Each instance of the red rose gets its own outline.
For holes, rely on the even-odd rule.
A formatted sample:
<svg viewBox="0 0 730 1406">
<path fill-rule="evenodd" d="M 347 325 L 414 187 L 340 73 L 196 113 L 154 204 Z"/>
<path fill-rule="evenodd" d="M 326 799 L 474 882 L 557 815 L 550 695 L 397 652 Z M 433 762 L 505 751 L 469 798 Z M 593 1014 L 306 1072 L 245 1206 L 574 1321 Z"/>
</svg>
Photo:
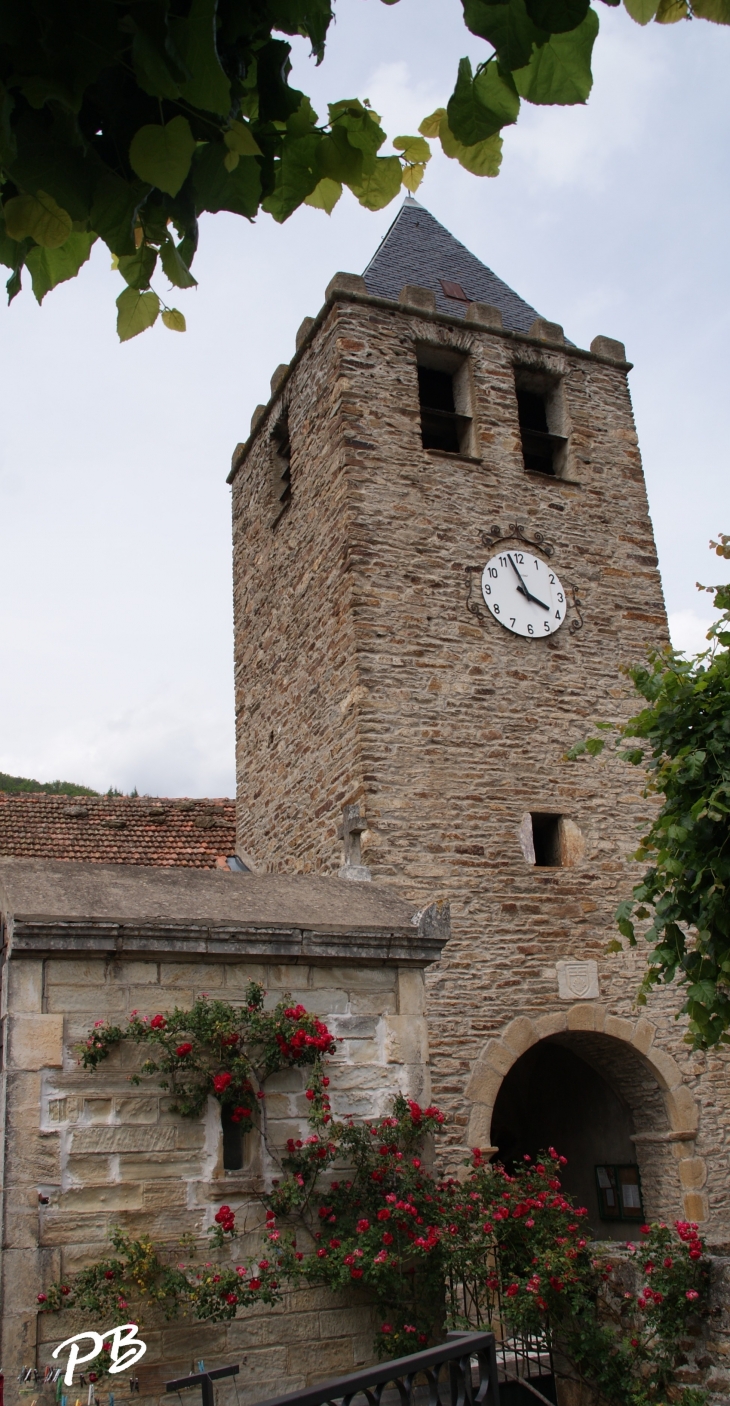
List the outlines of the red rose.
<svg viewBox="0 0 730 1406">
<path fill-rule="evenodd" d="M 384 1208 L 379 1210 L 377 1214 L 379 1220 L 383 1221 L 387 1220 L 391 1218 L 391 1213 L 388 1208 Z"/>
<path fill-rule="evenodd" d="M 63 1285 L 60 1290 L 62 1295 L 67 1296 L 71 1292 L 69 1286 Z"/>
<path fill-rule="evenodd" d="M 176 1048 L 175 1053 L 178 1058 L 183 1058 L 187 1056 L 192 1052 L 193 1046 L 191 1042 L 184 1042 Z"/>
<path fill-rule="evenodd" d="M 391 1324 L 387 1323 L 383 1323 L 381 1329 L 382 1333 L 388 1334 L 392 1333 L 393 1329 Z"/>
<path fill-rule="evenodd" d="M 367 1232 L 370 1228 L 370 1222 L 366 1219 L 362 1219 L 358 1220 L 356 1227 L 357 1233 L 361 1234 Z"/>
<path fill-rule="evenodd" d="M 229 1304 L 236 1304 L 238 1301 L 237 1295 L 231 1291 L 226 1297 L 226 1302 Z"/>
<path fill-rule="evenodd" d="M 164 1029 L 166 1026 L 166 1021 L 164 1016 L 160 1014 L 156 1014 L 151 1020 L 150 1025 L 152 1029 Z"/>
<path fill-rule="evenodd" d="M 47 1295 L 43 1293 L 39 1293 L 37 1296 L 37 1300 L 39 1303 L 43 1303 L 47 1302 Z"/>
<path fill-rule="evenodd" d="M 360 1279 L 363 1275 L 363 1269 L 353 1267 L 350 1271 L 352 1279 Z"/>
<path fill-rule="evenodd" d="M 260 1289 L 261 1285 L 261 1280 L 257 1278 L 252 1278 L 249 1282 L 249 1288 L 254 1291 Z"/>
<path fill-rule="evenodd" d="M 307 1089 L 304 1094 L 309 1101 L 313 1101 L 315 1097 L 315 1091 L 311 1089 Z"/>
<path fill-rule="evenodd" d="M 215 1093 L 224 1093 L 232 1081 L 232 1076 L 230 1073 L 226 1072 L 215 1076 L 213 1081 Z"/>
<path fill-rule="evenodd" d="M 231 1121 L 237 1123 L 241 1121 L 245 1118 L 249 1118 L 253 1115 L 251 1109 L 241 1106 L 236 1106 L 231 1113 Z"/>
<path fill-rule="evenodd" d="M 114 1279 L 116 1273 L 112 1270 L 107 1270 L 104 1274 L 105 1279 L 110 1280 Z"/>
</svg>

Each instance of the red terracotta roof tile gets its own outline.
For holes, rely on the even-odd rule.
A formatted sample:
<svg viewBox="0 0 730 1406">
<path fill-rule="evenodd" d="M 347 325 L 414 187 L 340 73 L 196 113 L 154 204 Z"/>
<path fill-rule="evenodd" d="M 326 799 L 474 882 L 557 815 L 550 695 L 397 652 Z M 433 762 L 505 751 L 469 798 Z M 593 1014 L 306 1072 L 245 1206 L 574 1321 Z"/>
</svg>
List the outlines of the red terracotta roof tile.
<svg viewBox="0 0 730 1406">
<path fill-rule="evenodd" d="M 236 853 L 235 801 L 228 799 L 165 799 L 138 797 L 75 797 L 37 793 L 0 793 L 0 856 L 25 857 L 150 866 L 213 869 Z"/>
</svg>

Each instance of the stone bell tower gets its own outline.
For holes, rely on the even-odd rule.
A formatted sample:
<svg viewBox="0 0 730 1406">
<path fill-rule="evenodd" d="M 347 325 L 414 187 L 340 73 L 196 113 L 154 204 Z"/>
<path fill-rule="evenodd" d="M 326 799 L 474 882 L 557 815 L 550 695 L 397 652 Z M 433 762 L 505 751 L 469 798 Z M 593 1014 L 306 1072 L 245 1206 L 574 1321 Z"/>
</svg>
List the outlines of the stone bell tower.
<svg viewBox="0 0 730 1406">
<path fill-rule="evenodd" d="M 597 1233 L 625 1238 L 646 1214 L 727 1217 L 723 1172 L 707 1172 L 703 1157 L 727 1103 L 723 1067 L 708 1071 L 685 1047 L 673 1018 L 678 993 L 653 997 L 642 1019 L 633 1005 L 644 954 L 606 955 L 616 903 L 629 893 L 636 871 L 628 862 L 648 811 L 640 776 L 611 756 L 569 763 L 564 754 L 597 720 L 626 716 L 632 702 L 621 668 L 669 638 L 621 342 L 598 336 L 588 351 L 576 348 L 464 248 L 420 204 L 408 199 L 364 275 L 335 274 L 320 313 L 301 326 L 293 359 L 274 373 L 269 405 L 257 407 L 248 440 L 235 451 L 231 475 L 233 502 L 239 852 L 257 869 L 326 872 L 395 886 L 417 901 L 439 892 L 451 902 L 453 936 L 431 978 L 428 1012 L 435 1095 L 453 1116 L 454 1147 L 493 1146 L 507 1159 L 555 1141 L 570 1156 L 570 1186 L 588 1205 Z"/>
</svg>

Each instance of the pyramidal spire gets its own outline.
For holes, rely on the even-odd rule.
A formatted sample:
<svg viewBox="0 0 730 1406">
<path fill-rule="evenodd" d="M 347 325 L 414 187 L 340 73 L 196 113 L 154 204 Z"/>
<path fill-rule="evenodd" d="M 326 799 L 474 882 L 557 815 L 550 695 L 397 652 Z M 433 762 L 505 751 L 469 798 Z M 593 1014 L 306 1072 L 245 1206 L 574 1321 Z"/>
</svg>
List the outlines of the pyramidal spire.
<svg viewBox="0 0 730 1406">
<path fill-rule="evenodd" d="M 369 293 L 396 301 L 402 288 L 409 283 L 434 291 L 437 311 L 463 317 L 470 302 L 477 301 L 497 307 L 502 313 L 505 328 L 527 333 L 539 314 L 463 245 L 423 206 L 409 194 L 363 275 Z"/>
</svg>

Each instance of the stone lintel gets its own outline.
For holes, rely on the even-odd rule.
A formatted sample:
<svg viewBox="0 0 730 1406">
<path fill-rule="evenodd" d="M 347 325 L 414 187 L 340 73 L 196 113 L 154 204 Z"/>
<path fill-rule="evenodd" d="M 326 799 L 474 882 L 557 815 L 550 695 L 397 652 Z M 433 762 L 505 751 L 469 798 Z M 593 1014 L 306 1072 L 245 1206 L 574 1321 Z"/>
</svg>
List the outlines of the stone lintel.
<svg viewBox="0 0 730 1406">
<path fill-rule="evenodd" d="M 8 949 L 9 958 L 36 958 L 47 955 L 74 958 L 84 954 L 121 959 L 142 957 L 199 960 L 203 958 L 224 961 L 243 958 L 285 958 L 289 963 L 388 964 L 423 967 L 438 960 L 447 937 L 443 931 L 434 931 L 430 914 L 422 932 L 411 929 L 374 930 L 362 929 L 318 931 L 293 928 L 254 926 L 242 929 L 231 926 L 115 924 L 15 921 Z"/>
</svg>

